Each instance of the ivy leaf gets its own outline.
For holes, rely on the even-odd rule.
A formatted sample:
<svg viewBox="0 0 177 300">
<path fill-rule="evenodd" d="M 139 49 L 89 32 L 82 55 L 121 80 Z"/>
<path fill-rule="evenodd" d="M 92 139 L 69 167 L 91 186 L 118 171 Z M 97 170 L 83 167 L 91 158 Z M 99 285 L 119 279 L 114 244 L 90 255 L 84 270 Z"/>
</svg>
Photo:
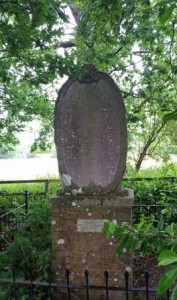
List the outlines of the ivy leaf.
<svg viewBox="0 0 177 300">
<path fill-rule="evenodd" d="M 160 15 L 159 19 L 161 24 L 163 24 L 167 22 L 170 18 L 172 14 L 175 7 L 175 4 L 172 5 L 167 9 L 166 10 L 162 15 Z"/>
<path fill-rule="evenodd" d="M 174 282 L 176 280 L 177 276 L 177 265 L 175 265 L 171 267 L 164 275 L 161 279 L 158 285 L 158 289 L 157 291 L 158 295 L 160 295 L 166 292 Z"/>
</svg>

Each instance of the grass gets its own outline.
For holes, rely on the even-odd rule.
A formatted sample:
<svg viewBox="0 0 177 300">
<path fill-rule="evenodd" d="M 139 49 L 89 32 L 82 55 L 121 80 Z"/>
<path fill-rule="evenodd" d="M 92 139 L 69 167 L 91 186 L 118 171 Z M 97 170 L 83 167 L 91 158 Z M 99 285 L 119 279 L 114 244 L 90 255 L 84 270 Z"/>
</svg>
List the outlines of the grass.
<svg viewBox="0 0 177 300">
<path fill-rule="evenodd" d="M 37 193 L 44 193 L 45 191 L 45 183 L 20 183 L 6 184 L 1 183 L 0 186 L 0 193 L 11 193 L 9 194 L 16 193 L 23 193 L 27 190 L 29 192 L 34 194 Z M 49 187 L 49 195 L 51 195 L 55 193 L 60 187 L 61 189 L 61 183 L 59 182 L 50 182 Z"/>
<path fill-rule="evenodd" d="M 154 178 L 163 177 L 177 177 L 177 164 L 175 163 L 166 163 L 159 167 L 152 167 L 147 169 L 143 169 L 138 172 L 138 173 L 130 166 L 128 166 L 126 173 L 124 177 L 137 178 L 156 177 Z"/>
</svg>

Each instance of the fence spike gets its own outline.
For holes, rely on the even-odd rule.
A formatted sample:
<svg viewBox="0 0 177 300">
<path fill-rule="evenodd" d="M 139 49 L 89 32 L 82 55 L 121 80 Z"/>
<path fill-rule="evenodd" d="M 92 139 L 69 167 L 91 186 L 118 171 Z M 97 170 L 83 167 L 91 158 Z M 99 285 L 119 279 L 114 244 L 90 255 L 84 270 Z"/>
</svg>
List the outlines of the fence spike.
<svg viewBox="0 0 177 300">
<path fill-rule="evenodd" d="M 71 298 L 70 289 L 69 285 L 70 287 L 70 273 L 69 269 L 66 269 L 66 275 L 67 283 L 68 289 L 67 287 L 68 293 L 68 300 L 72 299 Z"/>
<path fill-rule="evenodd" d="M 13 282 L 14 281 L 16 280 L 16 264 L 13 264 L 11 269 L 12 269 Z"/>
<path fill-rule="evenodd" d="M 15 300 L 18 300 L 17 292 L 17 288 L 15 283 L 16 281 L 16 264 L 15 263 L 13 264 L 11 269 L 12 269 L 13 283 L 14 283 L 13 286 L 12 293 Z"/>
<path fill-rule="evenodd" d="M 48 298 L 51 299 L 52 299 L 52 290 L 51 286 L 52 280 L 52 272 L 51 265 L 49 265 L 46 269 L 48 277 L 48 283 L 49 285 L 47 290 L 48 294 Z"/>
<path fill-rule="evenodd" d="M 145 275 L 146 283 L 146 300 L 149 300 L 149 276 L 150 276 L 148 272 L 144 272 L 146 273 L 143 275 Z"/>
<path fill-rule="evenodd" d="M 86 278 L 88 278 L 89 274 L 88 270 L 86 269 L 84 272 Z"/>
<path fill-rule="evenodd" d="M 84 272 L 86 283 L 86 292 L 87 300 L 89 300 L 89 290 L 88 286 L 89 282 L 88 280 L 89 276 L 89 273 L 87 269 L 84 271 Z"/>
<path fill-rule="evenodd" d="M 127 271 L 125 271 L 124 274 L 125 279 L 128 280 L 129 276 L 129 272 Z"/>
<path fill-rule="evenodd" d="M 108 282 L 109 274 L 107 270 L 106 272 L 105 270 L 104 275 L 106 282 L 106 288 L 105 286 L 106 292 L 106 300 L 109 300 L 109 291 Z"/>
<path fill-rule="evenodd" d="M 108 279 L 109 275 L 108 271 L 105 271 L 104 274 L 105 279 Z"/>
<path fill-rule="evenodd" d="M 129 272 L 127 271 L 124 272 L 125 281 L 126 295 L 126 300 L 130 299 L 129 298 L 129 293 L 128 295 L 129 287 L 128 283 L 129 277 Z"/>
</svg>

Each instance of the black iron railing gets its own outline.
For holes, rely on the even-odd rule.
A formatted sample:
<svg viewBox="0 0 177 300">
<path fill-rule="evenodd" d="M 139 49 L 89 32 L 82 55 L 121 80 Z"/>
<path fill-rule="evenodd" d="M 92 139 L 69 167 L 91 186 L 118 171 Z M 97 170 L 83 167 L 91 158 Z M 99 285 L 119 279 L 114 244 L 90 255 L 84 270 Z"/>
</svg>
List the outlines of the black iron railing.
<svg viewBox="0 0 177 300">
<path fill-rule="evenodd" d="M 41 300 L 47 299 L 52 300 L 56 292 L 60 292 L 64 291 L 65 297 L 66 300 L 71 300 L 77 299 L 81 299 L 90 300 L 92 295 L 93 295 L 93 291 L 99 291 L 105 300 L 111 300 L 111 292 L 117 293 L 117 299 L 120 299 L 118 295 L 120 292 L 124 292 L 124 300 L 132 299 L 131 295 L 136 294 L 136 296 L 140 294 L 142 298 L 140 298 L 146 300 L 153 299 L 151 295 L 154 295 L 154 299 L 157 299 L 157 289 L 149 286 L 149 273 L 146 271 L 144 275 L 145 279 L 145 287 L 131 287 L 129 281 L 129 273 L 126 271 L 123 276 L 124 276 L 124 286 L 115 286 L 109 285 L 109 272 L 105 271 L 103 275 L 105 284 L 101 285 L 93 285 L 89 284 L 89 280 L 91 276 L 86 269 L 83 275 L 85 278 L 85 284 L 72 284 L 70 278 L 71 273 L 67 268 L 66 273 L 66 283 L 55 283 L 51 281 L 51 271 L 48 267 L 48 280 L 44 281 L 35 281 L 32 277 L 27 280 L 17 278 L 15 272 L 15 268 L 11 268 L 13 269 L 12 278 L 0 278 L 0 291 L 3 285 L 9 285 L 11 288 L 10 296 L 15 300 L 20 299 L 19 292 L 21 287 L 25 288 L 24 293 L 28 299 L 40 299 L 39 292 L 40 291 L 36 289 L 42 289 L 46 292 L 41 296 Z M 170 292 L 169 289 L 163 297 L 163 299 L 170 300 Z M 81 294 L 80 292 L 82 289 L 82 296 L 78 296 Z"/>
</svg>

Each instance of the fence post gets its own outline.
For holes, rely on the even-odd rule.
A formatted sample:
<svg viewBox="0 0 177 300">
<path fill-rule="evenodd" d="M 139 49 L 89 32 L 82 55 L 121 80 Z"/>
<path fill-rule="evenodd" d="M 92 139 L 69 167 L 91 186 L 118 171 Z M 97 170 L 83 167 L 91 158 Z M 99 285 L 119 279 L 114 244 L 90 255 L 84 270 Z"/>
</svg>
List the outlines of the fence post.
<svg viewBox="0 0 177 300">
<path fill-rule="evenodd" d="M 69 276 L 70 278 L 70 273 L 69 269 L 66 269 L 66 277 L 67 281 L 68 293 L 68 300 L 71 300 L 70 289 L 69 284 L 70 286 L 70 280 Z"/>
<path fill-rule="evenodd" d="M 47 268 L 48 278 L 48 287 L 47 292 L 49 293 L 47 293 L 50 300 L 52 300 L 52 290 L 51 285 L 52 281 L 51 278 L 52 276 L 51 267 L 50 264 Z"/>
<path fill-rule="evenodd" d="M 29 277 L 31 283 L 30 285 L 30 289 L 29 293 L 30 299 L 35 299 L 35 293 L 33 283 L 34 279 L 33 270 L 34 269 L 32 264 L 31 261 L 28 267 Z"/>
<path fill-rule="evenodd" d="M 45 181 L 45 193 L 48 194 L 49 190 L 49 180 L 47 178 Z"/>
<path fill-rule="evenodd" d="M 126 300 L 127 300 L 129 299 L 129 295 L 128 290 L 129 292 L 128 288 L 129 289 L 128 285 L 129 273 L 127 271 L 124 273 L 125 281 L 126 295 Z"/>
<path fill-rule="evenodd" d="M 12 271 L 13 281 L 13 297 L 17 300 L 18 300 L 16 286 L 15 282 L 16 280 L 16 266 L 15 263 L 12 267 Z"/>
<path fill-rule="evenodd" d="M 147 272 L 145 272 L 146 286 L 146 300 L 149 300 L 149 273 Z"/>
<path fill-rule="evenodd" d="M 29 197 L 29 193 L 26 189 L 24 193 L 25 199 L 25 205 L 26 215 L 28 211 L 28 205 Z"/>
<path fill-rule="evenodd" d="M 106 283 L 106 300 L 109 300 L 109 294 L 108 281 L 109 274 L 107 270 L 106 272 L 105 270 L 104 275 Z"/>
<path fill-rule="evenodd" d="M 87 300 L 89 300 L 89 293 L 88 280 L 89 273 L 88 270 L 85 270 L 84 275 L 85 275 L 86 285 L 86 290 Z"/>
<path fill-rule="evenodd" d="M 167 293 L 167 300 L 170 300 L 170 290 L 168 288 Z"/>
</svg>

